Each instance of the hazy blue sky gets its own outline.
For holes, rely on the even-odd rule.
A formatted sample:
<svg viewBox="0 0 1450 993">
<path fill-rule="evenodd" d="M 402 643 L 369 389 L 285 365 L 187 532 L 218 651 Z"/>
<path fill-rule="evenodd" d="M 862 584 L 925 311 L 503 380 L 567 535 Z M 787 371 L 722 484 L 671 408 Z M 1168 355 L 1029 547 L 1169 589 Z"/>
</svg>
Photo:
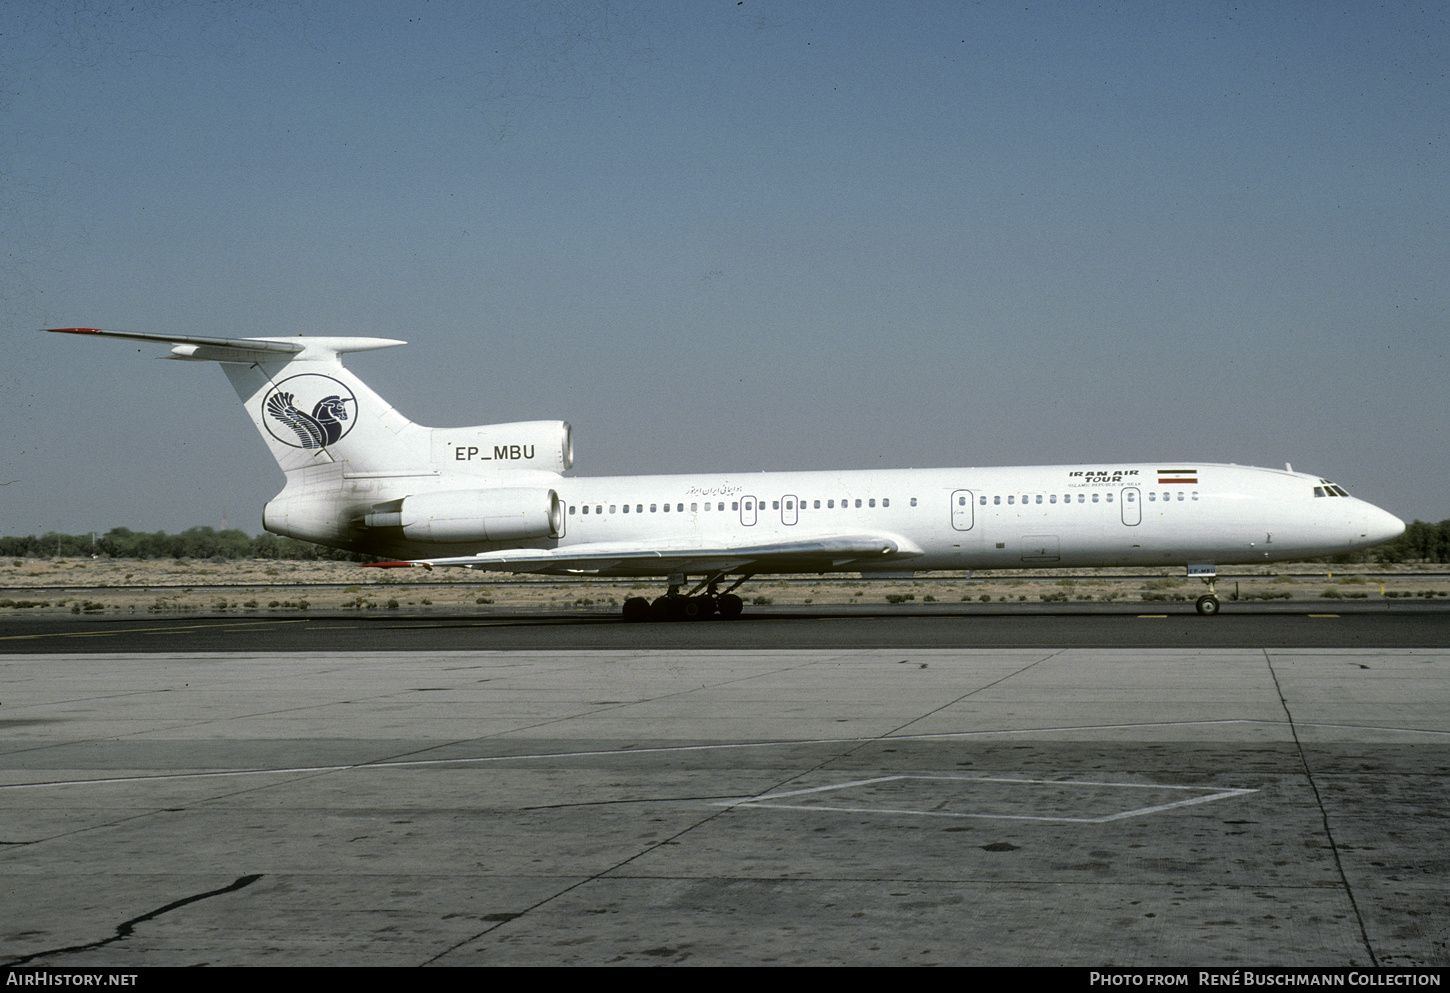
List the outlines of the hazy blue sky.
<svg viewBox="0 0 1450 993">
<path fill-rule="evenodd" d="M 348 363 L 412 419 L 441 426 L 558 417 L 575 424 L 578 473 L 1216 460 L 1319 472 L 1405 518 L 1450 518 L 1446 401 L 1450 205 L 1450 7 L 1419 3 L 828 3 L 734 2 L 44 3 L 0 2 L 0 308 L 7 344 L 0 365 L 0 534 L 219 524 L 260 531 L 260 507 L 284 481 L 217 367 L 154 360 L 165 349 L 37 333 L 49 325 L 225 335 L 345 333 L 407 338 L 409 347 L 353 357 Z"/>
</svg>

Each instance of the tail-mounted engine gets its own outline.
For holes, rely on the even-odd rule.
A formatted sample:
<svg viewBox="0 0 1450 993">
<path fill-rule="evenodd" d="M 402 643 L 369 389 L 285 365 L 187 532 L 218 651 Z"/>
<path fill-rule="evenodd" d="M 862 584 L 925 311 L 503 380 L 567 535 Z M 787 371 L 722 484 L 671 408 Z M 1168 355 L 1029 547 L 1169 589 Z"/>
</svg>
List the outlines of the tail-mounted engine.
<svg viewBox="0 0 1450 993">
<path fill-rule="evenodd" d="M 366 526 L 372 528 L 401 528 L 403 536 L 414 541 L 449 543 L 559 537 L 563 528 L 563 507 L 554 489 L 526 488 L 487 488 L 481 489 L 417 494 L 376 505 L 363 519 Z"/>
</svg>

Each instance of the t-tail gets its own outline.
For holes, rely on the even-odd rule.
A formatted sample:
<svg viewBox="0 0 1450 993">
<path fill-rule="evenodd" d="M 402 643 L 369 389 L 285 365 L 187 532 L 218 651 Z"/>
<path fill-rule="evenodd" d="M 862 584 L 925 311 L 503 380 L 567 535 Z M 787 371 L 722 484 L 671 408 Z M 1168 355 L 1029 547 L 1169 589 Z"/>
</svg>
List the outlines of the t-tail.
<svg viewBox="0 0 1450 993">
<path fill-rule="evenodd" d="M 253 423 L 286 476 L 286 487 L 264 508 L 263 527 L 275 533 L 354 550 L 396 554 L 418 542 L 443 543 L 557 537 L 564 520 L 550 482 L 572 465 L 572 433 L 566 421 L 541 421 L 433 429 L 409 421 L 342 364 L 342 354 L 405 345 L 401 340 L 364 337 L 279 337 L 235 338 L 64 328 L 55 331 L 171 344 L 171 359 L 220 363 Z M 477 495 L 460 504 L 458 490 L 491 494 L 483 508 Z"/>
</svg>

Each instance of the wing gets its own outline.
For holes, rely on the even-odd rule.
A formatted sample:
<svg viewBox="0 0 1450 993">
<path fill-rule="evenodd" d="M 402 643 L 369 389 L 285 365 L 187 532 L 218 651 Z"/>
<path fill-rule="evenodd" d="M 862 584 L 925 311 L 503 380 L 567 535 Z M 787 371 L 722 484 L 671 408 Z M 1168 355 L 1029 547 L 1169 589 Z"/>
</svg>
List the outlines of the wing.
<svg viewBox="0 0 1450 993">
<path fill-rule="evenodd" d="M 887 534 L 854 533 L 760 544 L 686 548 L 677 543 L 651 542 L 585 543 L 549 549 L 514 549 L 463 556 L 374 564 L 383 567 L 393 566 L 456 567 L 505 572 L 615 576 L 663 575 L 674 573 L 700 573 L 815 572 L 888 563 L 923 555 L 923 550 L 903 537 Z"/>
</svg>

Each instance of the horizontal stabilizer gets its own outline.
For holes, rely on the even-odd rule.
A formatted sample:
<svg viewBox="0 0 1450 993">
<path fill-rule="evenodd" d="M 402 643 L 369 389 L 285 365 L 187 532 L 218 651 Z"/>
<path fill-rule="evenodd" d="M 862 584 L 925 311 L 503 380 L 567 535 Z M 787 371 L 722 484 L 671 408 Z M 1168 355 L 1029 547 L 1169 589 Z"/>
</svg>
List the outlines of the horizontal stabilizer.
<svg viewBox="0 0 1450 993">
<path fill-rule="evenodd" d="M 400 340 L 364 337 L 321 336 L 313 337 L 273 337 L 239 338 L 118 331 L 89 328 L 56 328 L 47 330 L 57 333 L 85 334 L 174 345 L 172 358 L 199 360 L 250 362 L 269 355 L 283 362 L 289 358 L 308 359 L 328 359 L 343 353 L 372 350 L 406 344 Z"/>
</svg>

